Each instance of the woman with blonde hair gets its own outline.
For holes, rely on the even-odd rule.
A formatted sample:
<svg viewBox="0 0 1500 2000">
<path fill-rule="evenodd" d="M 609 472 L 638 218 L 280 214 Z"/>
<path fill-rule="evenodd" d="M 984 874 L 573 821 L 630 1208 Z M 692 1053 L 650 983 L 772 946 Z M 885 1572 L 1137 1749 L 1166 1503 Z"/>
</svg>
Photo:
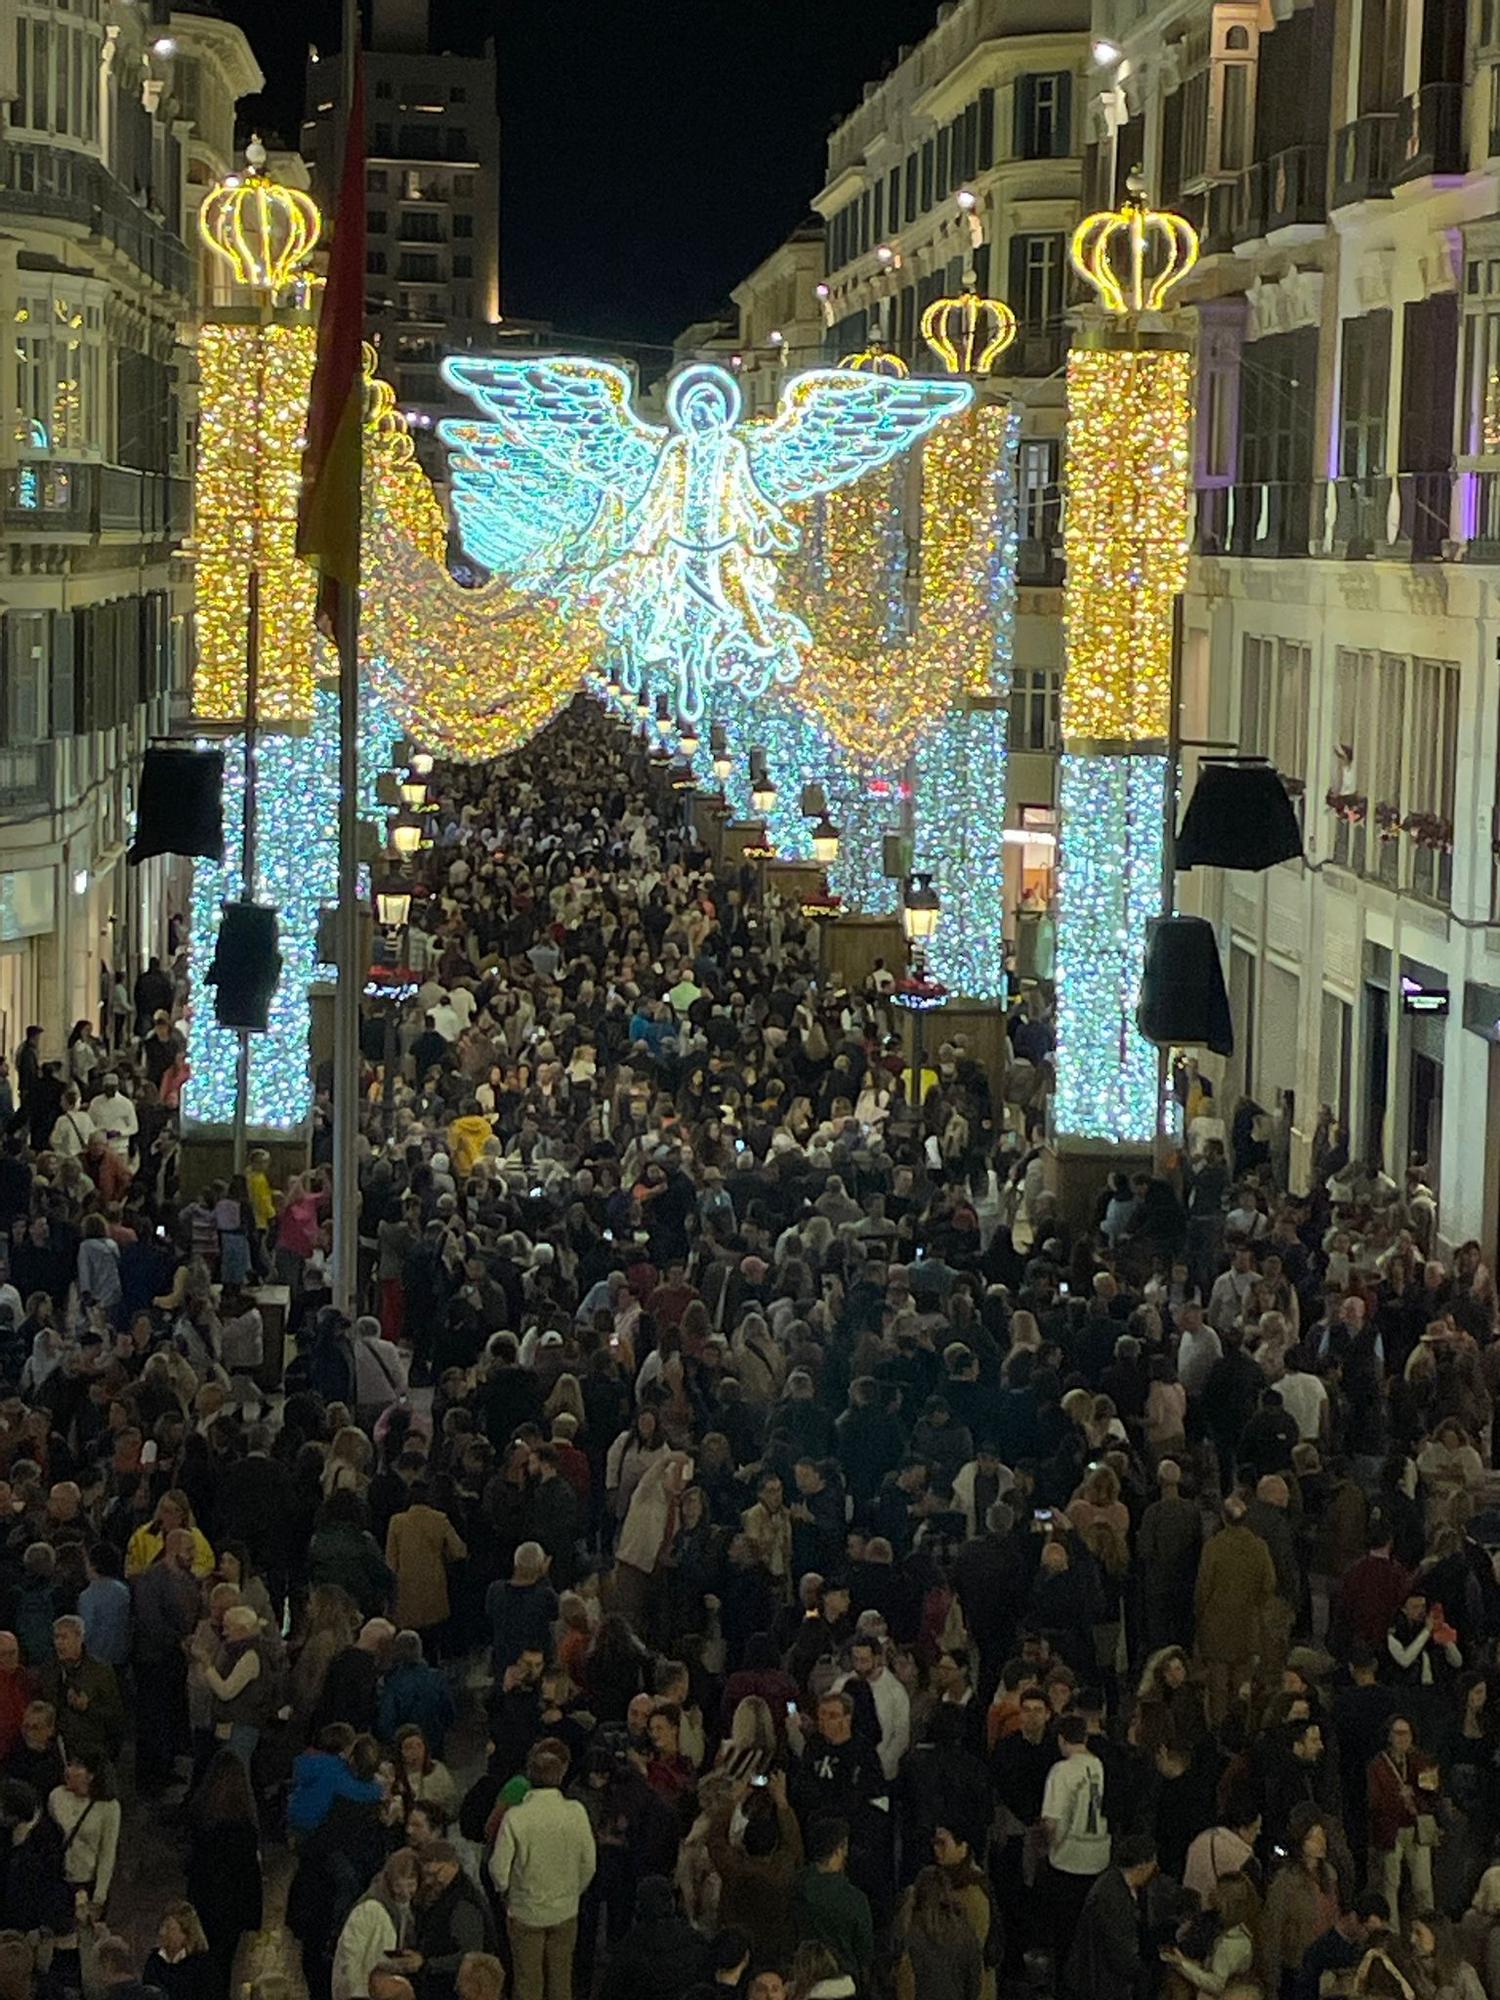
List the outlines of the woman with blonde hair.
<svg viewBox="0 0 1500 2000">
<path fill-rule="evenodd" d="M 761 1695 L 747 1695 L 738 1702 L 731 1718 L 729 1734 L 723 1741 L 715 1761 L 715 1769 L 727 1774 L 738 1784 L 768 1773 L 778 1753 L 777 1733 L 769 1705 Z"/>
<path fill-rule="evenodd" d="M 368 1486 L 374 1450 L 369 1437 L 346 1418 L 332 1437 L 320 1482 L 321 1490 L 325 1500 L 335 1492 L 350 1491 L 362 1496 Z"/>
<path fill-rule="evenodd" d="M 331 1985 L 332 2000 L 367 2000 L 371 1973 L 385 1960 L 406 1950 L 413 1928 L 413 1907 L 420 1877 L 420 1862 L 413 1847 L 400 1847 L 390 1856 L 346 1917 L 334 1949 Z"/>
<path fill-rule="evenodd" d="M 170 1535 L 179 1529 L 187 1529 L 193 1540 L 193 1573 L 200 1581 L 210 1575 L 215 1565 L 215 1554 L 207 1539 L 196 1525 L 191 1501 L 184 1490 L 174 1488 L 166 1491 L 159 1500 L 150 1521 L 137 1528 L 127 1543 L 125 1558 L 125 1577 L 131 1579 L 142 1574 L 160 1558 Z"/>
<path fill-rule="evenodd" d="M 557 1379 L 543 1406 L 543 1414 L 550 1421 L 560 1414 L 573 1415 L 581 1429 L 586 1427 L 587 1420 L 580 1382 L 576 1374 L 564 1371 Z"/>
<path fill-rule="evenodd" d="M 1249 1972 L 1253 1960 L 1255 1931 L 1260 1915 L 1260 1900 L 1251 1878 L 1242 1872 L 1220 1876 L 1213 1891 L 1210 1905 L 1218 1923 L 1212 1945 L 1203 1959 L 1192 1959 L 1174 1945 L 1163 1950 L 1160 1957 L 1192 1988 L 1209 1995 L 1220 1996 L 1230 1982 Z"/>
<path fill-rule="evenodd" d="M 155 1948 L 148 1957 L 142 1975 L 143 1985 L 158 1988 L 167 2000 L 213 2000 L 212 1965 L 205 1933 L 195 1908 L 189 1901 L 170 1901 L 161 1915 Z"/>
</svg>

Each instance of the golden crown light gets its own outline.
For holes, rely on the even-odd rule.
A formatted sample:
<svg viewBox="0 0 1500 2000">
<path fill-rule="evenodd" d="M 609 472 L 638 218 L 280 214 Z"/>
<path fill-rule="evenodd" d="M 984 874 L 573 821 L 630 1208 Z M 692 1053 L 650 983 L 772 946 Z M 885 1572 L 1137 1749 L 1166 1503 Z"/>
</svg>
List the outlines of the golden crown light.
<svg viewBox="0 0 1500 2000">
<path fill-rule="evenodd" d="M 982 296 L 967 287 L 961 294 L 931 301 L 921 316 L 920 331 L 930 351 L 948 374 L 985 374 L 1016 337 L 1017 325 L 1013 312 L 1002 300 Z"/>
<path fill-rule="evenodd" d="M 199 212 L 199 232 L 205 244 L 227 262 L 239 284 L 277 296 L 289 286 L 307 264 L 319 239 L 323 220 L 318 206 L 307 193 L 280 183 L 265 174 L 266 150 L 256 137 L 245 150 L 249 172 L 220 181 L 207 193 Z"/>
<path fill-rule="evenodd" d="M 1121 208 L 1089 215 L 1078 226 L 1072 238 L 1071 260 L 1078 273 L 1094 290 L 1106 311 L 1121 317 L 1162 310 L 1169 293 L 1183 282 L 1199 258 L 1199 238 L 1194 227 L 1178 214 L 1149 208 L 1139 176 L 1131 175 Z"/>
<path fill-rule="evenodd" d="M 909 373 L 908 366 L 902 358 L 886 347 L 878 329 L 870 335 L 867 347 L 842 358 L 837 365 L 841 368 L 904 379 Z"/>
</svg>

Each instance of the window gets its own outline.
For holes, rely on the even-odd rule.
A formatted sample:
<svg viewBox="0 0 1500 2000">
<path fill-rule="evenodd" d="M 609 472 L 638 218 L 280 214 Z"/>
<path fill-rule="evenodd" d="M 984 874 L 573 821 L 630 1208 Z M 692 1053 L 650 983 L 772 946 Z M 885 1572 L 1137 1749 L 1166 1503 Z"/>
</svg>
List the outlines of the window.
<svg viewBox="0 0 1500 2000">
<path fill-rule="evenodd" d="M 372 250 L 367 253 L 366 264 L 367 275 L 385 275 L 387 271 L 387 256 L 383 250 Z"/>
<path fill-rule="evenodd" d="M 452 261 L 452 275 L 456 278 L 470 278 L 473 274 L 473 262 L 472 257 L 466 254 L 454 254 Z"/>
<path fill-rule="evenodd" d="M 390 100 L 392 93 L 391 81 L 387 78 L 378 78 L 375 84 L 375 97 L 379 100 Z"/>
<path fill-rule="evenodd" d="M 1239 437 L 1240 479 L 1247 483 L 1306 483 L 1312 476 L 1318 329 L 1310 327 L 1245 344 L 1241 360 Z"/>
<path fill-rule="evenodd" d="M 995 92 L 992 87 L 981 92 L 978 102 L 978 130 L 976 171 L 981 172 L 993 166 L 995 150 Z"/>
<path fill-rule="evenodd" d="M 1013 671 L 1009 714 L 1008 745 L 1009 751 L 1054 751 L 1060 747 L 1060 704 L 1061 672 L 1051 667 L 1018 667 Z"/>
<path fill-rule="evenodd" d="M 875 242 L 882 240 L 885 232 L 884 199 L 884 180 L 876 181 L 872 194 L 872 237 Z"/>
<path fill-rule="evenodd" d="M 1037 333 L 1055 327 L 1062 317 L 1064 290 L 1064 238 L 1061 233 L 1020 234 L 1011 239 L 1009 301 L 1021 327 Z"/>
<path fill-rule="evenodd" d="M 1023 160 L 1066 157 L 1070 149 L 1070 115 L 1071 76 L 1066 72 L 1023 74 L 1015 82 L 1015 120 L 1014 153 Z"/>
<path fill-rule="evenodd" d="M 390 155 L 393 149 L 392 126 L 387 123 L 377 123 L 374 128 L 373 141 L 373 150 L 379 155 Z"/>
<path fill-rule="evenodd" d="M 452 233 L 455 238 L 473 238 L 473 216 L 466 214 L 455 214 L 452 219 Z"/>
<path fill-rule="evenodd" d="M 443 241 L 442 218 L 437 211 L 430 209 L 403 212 L 400 221 L 400 235 L 403 241 L 411 241 L 433 243 Z"/>
<path fill-rule="evenodd" d="M 923 143 L 921 151 L 921 208 L 924 213 L 933 206 L 934 193 L 935 145 L 933 140 L 929 139 Z"/>
<path fill-rule="evenodd" d="M 915 221 L 918 211 L 918 185 L 919 155 L 914 151 L 907 159 L 905 168 L 904 219 L 907 224 Z"/>
<path fill-rule="evenodd" d="M 1406 795 L 1411 864 L 1410 882 L 1414 892 L 1446 901 L 1450 895 L 1461 672 L 1456 663 L 1419 659 L 1412 663 L 1410 725 L 1405 733 L 1408 746 Z"/>
<path fill-rule="evenodd" d="M 894 235 L 900 226 L 901 192 L 901 168 L 892 168 L 887 178 L 886 197 L 886 208 L 891 231 Z"/>
<path fill-rule="evenodd" d="M 379 235 L 386 232 L 388 225 L 387 213 L 384 209 L 378 210 L 372 209 L 367 211 L 366 224 L 367 234 Z"/>
<path fill-rule="evenodd" d="M 1353 479 L 1376 477 L 1385 474 L 1391 342 L 1391 314 L 1387 309 L 1345 321 L 1342 332 L 1340 386 L 1340 476 Z"/>
<path fill-rule="evenodd" d="M 4 616 L 4 701 L 0 719 L 5 744 L 12 747 L 35 743 L 45 736 L 47 719 L 46 636 L 47 614 L 40 612 L 11 612 Z"/>
<path fill-rule="evenodd" d="M 434 280 L 440 276 L 438 259 L 435 253 L 406 251 L 401 254 L 397 276 L 404 280 Z"/>
<path fill-rule="evenodd" d="M 1023 577 L 1047 577 L 1050 557 L 1057 555 L 1060 529 L 1060 440 L 1048 438 L 1024 439 L 1020 446 L 1018 469 L 1018 525 L 1020 570 Z"/>
<path fill-rule="evenodd" d="M 452 195 L 455 200 L 464 201 L 472 200 L 474 193 L 474 175 L 467 173 L 455 173 L 452 179 Z"/>
<path fill-rule="evenodd" d="M 466 87 L 461 85 L 452 85 L 449 91 L 449 102 L 454 103 L 466 103 L 467 97 Z"/>
<path fill-rule="evenodd" d="M 371 168 L 366 170 L 366 189 L 368 193 L 378 193 L 384 195 L 387 191 L 387 171 L 382 168 Z"/>
<path fill-rule="evenodd" d="M 952 126 L 944 126 L 938 135 L 935 196 L 941 201 L 952 189 Z"/>
</svg>

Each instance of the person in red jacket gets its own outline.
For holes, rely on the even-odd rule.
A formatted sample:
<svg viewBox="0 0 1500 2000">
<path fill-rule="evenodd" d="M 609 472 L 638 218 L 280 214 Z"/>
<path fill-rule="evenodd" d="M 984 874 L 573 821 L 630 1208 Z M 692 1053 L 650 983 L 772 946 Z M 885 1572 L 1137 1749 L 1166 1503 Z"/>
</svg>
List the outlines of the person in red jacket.
<svg viewBox="0 0 1500 2000">
<path fill-rule="evenodd" d="M 1344 1657 L 1353 1643 L 1362 1642 L 1378 1654 L 1383 1654 L 1390 1625 L 1410 1589 L 1410 1574 L 1394 1556 L 1390 1529 L 1385 1523 L 1372 1523 L 1368 1553 L 1346 1569 L 1340 1584 L 1333 1616 L 1333 1639 Z"/>
<path fill-rule="evenodd" d="M 1425 1912 L 1433 1907 L 1431 1855 L 1440 1780 L 1436 1762 L 1416 1747 L 1412 1723 L 1399 1714 L 1390 1721 L 1386 1748 L 1371 1759 L 1368 1769 L 1368 1829 L 1371 1852 L 1390 1910 L 1393 1927 L 1399 1922 L 1399 1899 L 1403 1869 L 1410 1880 L 1413 1908 Z"/>
</svg>

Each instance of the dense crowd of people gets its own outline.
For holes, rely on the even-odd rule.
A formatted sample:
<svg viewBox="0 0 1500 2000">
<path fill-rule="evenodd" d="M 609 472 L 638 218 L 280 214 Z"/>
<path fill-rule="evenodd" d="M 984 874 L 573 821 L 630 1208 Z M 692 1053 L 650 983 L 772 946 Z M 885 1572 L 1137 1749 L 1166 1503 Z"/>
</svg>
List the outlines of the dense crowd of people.
<svg viewBox="0 0 1500 2000">
<path fill-rule="evenodd" d="M 799 915 L 702 845 L 632 739 L 583 703 L 501 766 L 441 773 L 409 938 L 410 991 L 366 1024 L 359 1316 L 330 1306 L 326 1095 L 305 1172 L 252 1153 L 246 1174 L 183 1194 L 173 1110 L 184 1065 L 171 974 L 153 965 L 118 1054 L 81 1027 L 56 1065 L 31 1034 L 16 1058 L 0 1187 L 0 1985 L 7 2000 L 120 1990 L 117 2000 L 227 2000 L 244 1939 L 284 1920 L 314 2000 L 696 2000 L 729 1992 L 756 2000 L 993 2000 L 1001 1984 L 1078 2000 L 1310 2000 L 1335 1989 L 1413 2000 L 1500 2000 L 1500 1727 L 1487 1695 L 1500 1616 L 1489 1456 L 1499 1354 L 1493 1282 L 1475 1243 L 1443 1256 L 1431 1189 L 1352 1167 L 1327 1119 L 1306 1193 L 1253 1105 L 1216 1127 L 1207 1079 L 1182 1070 L 1183 1148 L 1169 1172 L 1115 1180 L 1076 1226 L 1047 1185 L 1035 1085 L 1012 1092 L 955 1037 L 912 1092 L 883 965 L 855 992 L 824 979 Z M 181 1881 L 115 1886 L 142 1829 L 181 1852 Z M 1027 988 L 1011 1026 L 1019 1065 L 1048 1064 L 1046 991 Z"/>
</svg>

